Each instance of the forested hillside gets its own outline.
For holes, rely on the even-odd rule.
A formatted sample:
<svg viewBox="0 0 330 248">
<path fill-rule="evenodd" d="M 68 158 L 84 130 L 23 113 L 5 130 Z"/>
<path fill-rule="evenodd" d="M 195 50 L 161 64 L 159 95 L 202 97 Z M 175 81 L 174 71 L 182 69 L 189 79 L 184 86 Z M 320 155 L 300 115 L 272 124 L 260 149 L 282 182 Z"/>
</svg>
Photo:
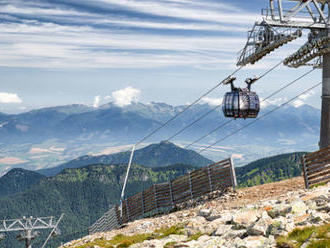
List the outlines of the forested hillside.
<svg viewBox="0 0 330 248">
<path fill-rule="evenodd" d="M 118 203 L 121 189 L 127 166 L 128 165 L 92 165 L 81 168 L 73 169 L 67 169 L 56 176 L 43 179 L 26 191 L 10 196 L 0 198 L 0 219 L 17 218 L 24 216 L 58 216 L 63 212 L 65 216 L 60 226 L 62 234 L 53 244 L 59 244 L 59 241 L 67 241 L 87 233 L 87 229 L 93 222 L 107 211 L 111 204 Z M 166 181 L 186 173 L 195 167 L 179 164 L 164 168 L 152 169 L 133 164 L 127 186 L 127 196 L 141 191 L 154 183 Z M 7 248 L 20 246 L 12 236 L 1 243 Z"/>
<path fill-rule="evenodd" d="M 58 244 L 59 241 L 66 241 L 71 240 L 83 235 L 87 234 L 87 229 L 91 224 L 108 210 L 111 204 L 118 203 L 123 182 L 127 166 L 126 164 L 116 165 L 109 165 L 97 164 L 79 168 L 65 169 L 59 174 L 55 176 L 42 179 L 23 192 L 9 196 L 0 198 L 0 214 L 1 218 L 17 218 L 23 216 L 46 216 L 53 215 L 58 216 L 62 213 L 66 213 L 61 226 L 62 234 L 54 244 Z M 251 186 L 276 181 L 295 176 L 301 175 L 300 162 L 300 157 L 305 153 L 290 153 L 262 159 L 251 163 L 243 167 L 236 168 L 238 182 L 240 187 Z M 133 164 L 127 187 L 127 196 L 137 193 L 155 183 L 166 181 L 175 178 L 197 168 L 190 165 L 178 164 L 165 167 L 149 168 Z M 6 239 L 6 247 L 18 247 L 15 239 Z M 16 173 L 10 172 L 2 178 L 7 178 L 7 183 L 12 185 L 15 180 L 11 175 Z M 22 173 L 30 176 L 31 172 L 22 170 Z"/>
<path fill-rule="evenodd" d="M 242 167 L 236 168 L 236 172 L 238 183 L 241 187 L 245 187 L 257 185 L 272 182 L 278 181 L 289 178 L 299 176 L 301 175 L 301 165 L 300 158 L 306 153 L 300 152 L 294 153 L 283 154 L 276 156 L 271 157 L 258 160 L 247 165 Z"/>
</svg>

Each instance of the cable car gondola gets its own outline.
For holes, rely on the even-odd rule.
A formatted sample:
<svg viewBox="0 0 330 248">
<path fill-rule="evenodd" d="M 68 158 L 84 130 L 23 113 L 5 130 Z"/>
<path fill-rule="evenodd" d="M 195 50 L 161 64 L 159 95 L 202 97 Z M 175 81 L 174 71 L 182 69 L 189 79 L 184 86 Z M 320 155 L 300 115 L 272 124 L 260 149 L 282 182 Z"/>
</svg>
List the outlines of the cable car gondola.
<svg viewBox="0 0 330 248">
<path fill-rule="evenodd" d="M 254 82 L 258 80 L 258 78 L 249 78 L 244 81 L 248 84 L 246 88 L 236 88 L 233 82 L 237 79 L 234 77 L 230 77 L 222 84 L 231 84 L 231 92 L 227 92 L 224 96 L 222 106 L 223 112 L 225 117 L 232 118 L 256 118 L 258 115 L 260 109 L 260 105 L 259 98 L 256 92 L 251 91 L 251 86 Z"/>
</svg>

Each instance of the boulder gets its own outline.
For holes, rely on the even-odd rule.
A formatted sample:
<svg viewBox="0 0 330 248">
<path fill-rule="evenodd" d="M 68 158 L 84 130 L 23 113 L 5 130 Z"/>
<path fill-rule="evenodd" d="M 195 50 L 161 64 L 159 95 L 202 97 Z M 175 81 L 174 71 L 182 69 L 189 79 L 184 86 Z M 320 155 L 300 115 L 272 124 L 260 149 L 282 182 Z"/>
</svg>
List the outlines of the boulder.
<svg viewBox="0 0 330 248">
<path fill-rule="evenodd" d="M 265 236 L 267 235 L 267 231 L 270 225 L 274 222 L 272 218 L 270 218 L 266 212 L 263 212 L 263 213 L 260 219 L 253 225 L 248 228 L 248 234 L 251 235 L 261 235 Z"/>
<path fill-rule="evenodd" d="M 232 221 L 237 229 L 241 229 L 246 228 L 254 224 L 258 219 L 258 211 L 254 210 L 249 210 L 245 211 L 241 211 L 235 214 L 233 217 Z"/>
<path fill-rule="evenodd" d="M 286 214 L 290 213 L 292 209 L 292 207 L 288 204 L 280 204 L 276 205 L 271 209 L 267 211 L 267 213 L 272 219 L 276 218 L 280 216 L 286 216 Z"/>
<path fill-rule="evenodd" d="M 200 209 L 198 213 L 198 215 L 204 217 L 205 218 L 211 215 L 212 211 L 211 209 Z"/>
<path fill-rule="evenodd" d="M 308 208 L 305 203 L 301 200 L 298 200 L 291 203 L 291 205 L 292 210 L 291 210 L 293 215 L 298 216 L 300 216 L 305 215 L 308 209 Z"/>
<path fill-rule="evenodd" d="M 267 247 L 268 239 L 266 237 L 262 236 L 249 236 L 245 238 L 244 237 L 243 242 L 244 242 L 242 246 L 240 247 L 253 248 L 262 248 Z"/>
<path fill-rule="evenodd" d="M 214 234 L 214 235 L 218 236 L 222 236 L 228 232 L 233 231 L 232 229 L 232 225 L 226 225 L 220 224 L 222 225 L 219 225 L 217 229 Z"/>
</svg>

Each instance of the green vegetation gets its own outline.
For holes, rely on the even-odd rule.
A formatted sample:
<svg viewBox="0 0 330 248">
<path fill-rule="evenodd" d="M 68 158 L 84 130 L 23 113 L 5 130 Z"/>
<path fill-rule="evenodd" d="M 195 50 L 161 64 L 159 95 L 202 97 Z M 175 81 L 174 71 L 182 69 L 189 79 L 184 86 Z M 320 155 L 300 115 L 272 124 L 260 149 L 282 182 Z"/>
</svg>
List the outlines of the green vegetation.
<svg viewBox="0 0 330 248">
<path fill-rule="evenodd" d="M 199 167 L 205 166 L 213 162 L 212 161 L 200 155 L 194 151 L 190 150 L 184 149 L 170 142 L 163 141 L 158 144 L 152 144 L 141 149 L 136 150 L 134 154 L 133 163 L 143 165 L 146 167 L 154 168 L 155 167 L 166 167 L 175 164 L 189 164 L 194 166 Z M 59 173 L 64 169 L 71 168 L 80 168 L 87 165 L 94 164 L 126 164 L 128 163 L 131 151 L 127 151 L 108 155 L 92 156 L 83 156 L 60 165 L 49 169 L 43 169 L 38 172 L 47 176 L 53 176 Z"/>
<path fill-rule="evenodd" d="M 15 195 L 9 195 L 5 197 L 0 197 L 0 219 L 17 218 L 24 216 L 58 216 L 62 213 L 66 213 L 62 223 L 61 222 L 60 228 L 63 234 L 51 242 L 54 247 L 61 242 L 69 241 L 87 235 L 88 227 L 92 224 L 107 211 L 112 204 L 118 203 L 121 189 L 127 166 L 126 164 L 116 165 L 110 164 L 108 165 L 98 164 L 79 168 L 66 169 L 56 176 L 46 178 L 44 177 L 40 178 L 26 186 L 21 186 Z M 300 175 L 301 172 L 299 162 L 303 153 L 293 153 L 262 159 L 236 169 L 237 176 L 240 186 L 250 186 L 273 181 L 278 181 L 290 177 Z M 166 167 L 148 168 L 133 164 L 127 187 L 127 197 L 139 192 L 155 183 L 167 181 L 178 177 L 196 168 L 190 165 L 178 164 Z M 20 245 L 16 239 L 11 236 L 1 243 L 5 247 L 19 247 Z M 3 177 L 8 185 L 15 185 L 15 177 Z M 23 170 L 22 178 L 30 178 L 30 172 Z M 39 243 L 42 237 L 35 240 L 34 246 L 40 246 Z"/>
<path fill-rule="evenodd" d="M 62 235 L 52 241 L 52 245 L 56 246 L 61 242 L 66 242 L 84 236 L 88 234 L 88 228 L 109 209 L 110 205 L 118 203 L 127 165 L 91 165 L 86 167 L 74 169 L 67 169 L 54 177 L 44 178 L 32 186 L 26 191 L 9 196 L 0 198 L 0 219 L 5 219 L 18 218 L 24 216 L 58 216 L 62 213 L 66 214 L 60 225 Z M 180 164 L 167 168 L 155 169 L 155 170 L 132 164 L 132 168 L 127 186 L 127 196 L 140 192 L 155 183 L 166 181 L 180 176 L 190 171 L 193 167 Z M 22 245 L 16 240 L 14 235 L 10 235 L 1 244 L 5 247 L 19 247 Z M 35 240 L 34 246 L 38 247 L 42 237 L 42 235 Z"/>
<path fill-rule="evenodd" d="M 277 239 L 277 247 L 280 248 L 298 248 L 302 246 L 306 241 L 306 240 L 310 240 L 310 242 L 306 248 L 329 248 L 330 246 L 330 236 L 329 238 L 330 231 L 330 224 L 324 224 L 326 225 L 318 226 L 314 226 L 302 228 L 297 228 L 295 229 L 286 236 L 282 236 Z"/>
<path fill-rule="evenodd" d="M 199 240 L 197 239 L 203 235 L 203 233 L 199 232 L 197 232 L 197 233 L 190 236 L 188 241 L 197 240 Z"/>
<path fill-rule="evenodd" d="M 120 234 L 117 235 L 113 238 L 111 240 L 97 239 L 93 241 L 77 247 L 78 248 L 87 248 L 95 246 L 95 245 L 100 246 L 106 248 L 111 248 L 115 246 L 119 248 L 129 247 L 130 246 L 137 243 L 141 243 L 146 240 L 155 239 L 161 239 L 173 234 L 182 234 L 183 226 L 181 225 L 176 225 L 168 228 L 164 228 L 156 230 L 152 233 L 138 234 L 130 236 L 127 236 Z"/>
<path fill-rule="evenodd" d="M 24 191 L 31 187 L 33 185 L 39 182 L 39 181 L 46 176 L 44 176 L 40 174 L 33 171 L 25 170 L 20 168 L 16 168 L 8 172 L 5 176 L 1 177 L 0 178 L 0 198 L 5 196 L 10 195 Z"/>
<path fill-rule="evenodd" d="M 300 159 L 305 153 L 299 152 L 301 153 L 294 153 L 284 154 L 267 158 L 261 159 L 253 162 L 245 166 L 236 168 L 236 172 L 238 183 L 240 187 L 248 187 L 271 182 L 278 181 L 301 175 L 301 168 Z"/>
</svg>

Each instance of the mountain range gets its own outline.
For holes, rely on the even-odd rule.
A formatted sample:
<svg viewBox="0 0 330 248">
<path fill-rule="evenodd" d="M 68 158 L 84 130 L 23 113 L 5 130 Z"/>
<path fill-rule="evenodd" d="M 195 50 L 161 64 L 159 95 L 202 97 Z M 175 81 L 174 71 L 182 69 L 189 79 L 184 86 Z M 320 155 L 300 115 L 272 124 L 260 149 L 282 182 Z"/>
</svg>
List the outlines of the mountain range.
<svg viewBox="0 0 330 248">
<path fill-rule="evenodd" d="M 135 151 L 134 156 L 132 162 L 136 164 L 141 164 L 147 167 L 164 167 L 175 164 L 187 164 L 199 167 L 205 166 L 209 164 L 213 163 L 213 161 L 206 158 L 194 151 L 181 148 L 172 143 L 163 141 L 158 144 L 152 144 L 141 149 Z M 92 156 L 86 155 L 70 161 L 66 163 L 48 169 L 44 169 L 37 171 L 40 173 L 47 176 L 53 176 L 59 173 L 64 169 L 71 168 L 77 168 L 92 164 L 123 164 L 128 163 L 131 152 L 127 151 L 108 155 Z"/>
<path fill-rule="evenodd" d="M 11 218 L 18 218 L 22 216 L 47 216 L 51 215 L 58 216 L 65 212 L 65 217 L 59 226 L 63 234 L 51 242 L 53 246 L 57 247 L 59 243 L 71 240 L 86 235 L 88 227 L 108 210 L 111 205 L 118 202 L 127 166 L 126 164 L 93 164 L 84 167 L 63 169 L 57 176 L 45 177 L 35 172 L 13 169 L 0 178 L 0 185 L 16 185 L 17 190 L 11 194 L 5 193 L 0 194 L 0 215 L 2 219 Z M 267 182 L 280 180 L 301 174 L 299 159 L 303 153 L 293 153 L 262 159 L 236 169 L 239 186 L 255 185 Z M 139 165 L 133 163 L 127 186 L 127 196 L 137 193 L 155 183 L 168 181 L 195 169 L 195 166 L 182 164 L 151 168 Z M 20 247 L 14 236 L 10 236 L 1 243 L 6 247 Z M 40 233 L 34 244 L 37 248 L 45 234 Z M 17 181 L 17 173 L 22 179 L 27 177 L 28 181 Z M 16 183 L 22 182 L 20 186 Z"/>
<path fill-rule="evenodd" d="M 81 105 L 72 105 L 39 109 L 15 115 L 0 114 L 0 175 L 14 167 L 20 167 L 28 169 L 42 169 L 57 166 L 84 155 L 106 155 L 126 149 L 130 145 L 136 142 L 187 107 L 186 105 L 178 106 L 173 106 L 163 103 L 133 103 L 124 107 L 119 107 L 112 103 L 108 103 L 97 108 Z M 191 147 L 193 149 L 198 149 L 227 136 L 229 137 L 212 149 L 207 150 L 202 154 L 213 160 L 219 160 L 235 153 L 240 165 L 256 159 L 278 153 L 309 150 L 316 149 L 319 133 L 320 111 L 308 105 L 297 107 L 288 105 L 276 111 L 245 129 L 235 131 L 254 120 L 234 120 Z M 186 145 L 209 132 L 227 121 L 224 117 L 220 107 L 210 113 L 214 107 L 207 104 L 196 104 L 149 138 L 144 145 L 166 139 L 199 117 L 209 112 L 204 118 L 171 140 L 177 144 Z M 270 105 L 262 109 L 260 115 L 270 110 L 276 106 Z"/>
</svg>

